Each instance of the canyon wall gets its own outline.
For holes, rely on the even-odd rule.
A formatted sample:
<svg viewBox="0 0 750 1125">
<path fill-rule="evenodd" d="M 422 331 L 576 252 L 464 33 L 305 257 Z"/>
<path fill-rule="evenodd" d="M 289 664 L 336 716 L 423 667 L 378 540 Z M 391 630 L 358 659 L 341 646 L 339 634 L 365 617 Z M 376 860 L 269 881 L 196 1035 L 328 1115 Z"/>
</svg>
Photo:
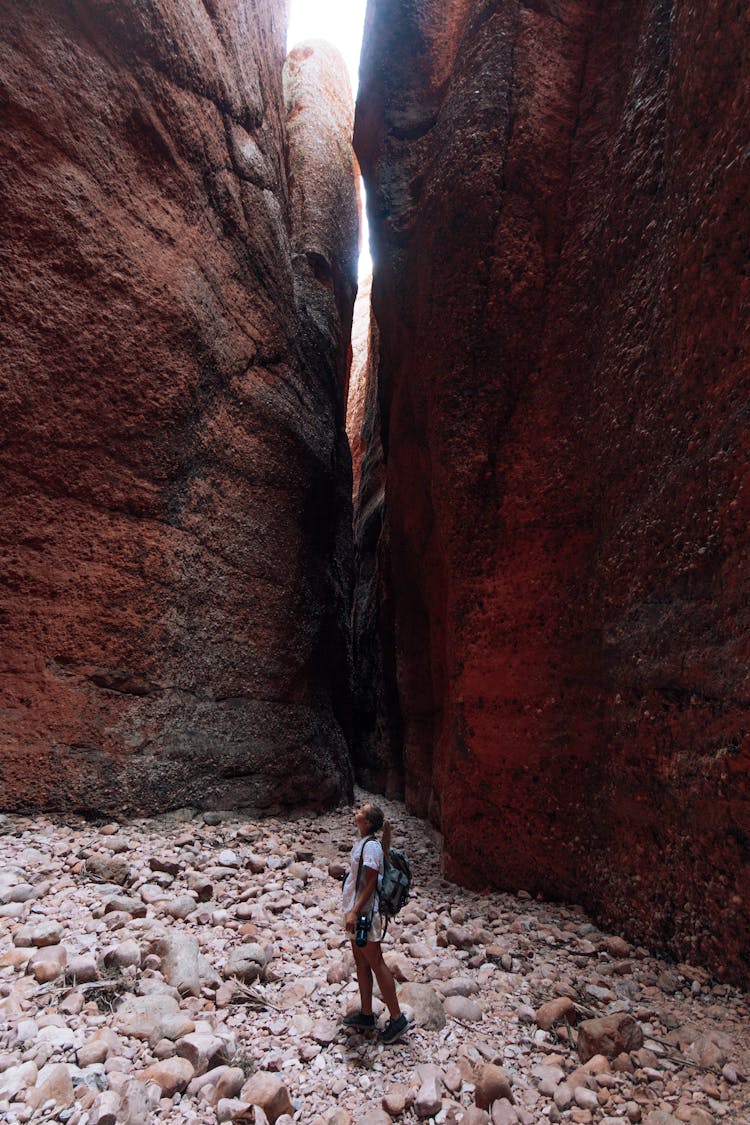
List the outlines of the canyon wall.
<svg viewBox="0 0 750 1125">
<path fill-rule="evenodd" d="M 354 511 L 355 580 L 352 609 L 352 632 L 354 680 L 351 752 L 356 779 L 367 789 L 394 797 L 403 797 L 403 733 L 396 680 L 393 601 L 390 595 L 388 528 L 384 522 L 385 468 L 380 432 L 380 418 L 377 387 L 379 347 L 378 327 L 371 308 L 372 277 L 361 281 L 355 305 L 352 336 L 353 354 L 348 398 L 346 427 L 352 456 Z"/>
<path fill-rule="evenodd" d="M 350 91 L 337 61 L 323 52 L 315 76 L 315 98 L 306 97 L 304 76 L 293 79 L 285 104 L 282 80 L 286 33 L 284 0 L 120 4 L 110 0 L 45 0 L 29 5 L 0 0 L 2 287 L 0 635 L 0 802 L 5 809 L 77 809 L 94 813 L 141 812 L 183 805 L 266 808 L 333 802 L 351 793 L 345 730 L 350 722 L 351 468 L 344 430 L 343 397 L 357 254 L 355 169 L 348 135 L 336 135 Z M 328 197 L 307 211 L 298 202 L 307 187 L 313 199 L 325 167 Z M 325 84 L 340 111 L 331 113 L 319 96 Z"/>
<path fill-rule="evenodd" d="M 747 216 L 750 15 L 745 4 L 686 0 L 439 0 L 370 0 L 354 142 L 366 182 L 376 270 L 372 304 L 379 329 L 379 363 L 373 376 L 384 459 L 385 516 L 377 581 L 385 585 L 395 624 L 395 676 L 404 726 L 405 792 L 410 808 L 430 815 L 444 832 L 446 873 L 457 880 L 583 901 L 607 924 L 742 982 L 750 978 L 750 766 L 749 429 L 750 227 Z"/>
</svg>

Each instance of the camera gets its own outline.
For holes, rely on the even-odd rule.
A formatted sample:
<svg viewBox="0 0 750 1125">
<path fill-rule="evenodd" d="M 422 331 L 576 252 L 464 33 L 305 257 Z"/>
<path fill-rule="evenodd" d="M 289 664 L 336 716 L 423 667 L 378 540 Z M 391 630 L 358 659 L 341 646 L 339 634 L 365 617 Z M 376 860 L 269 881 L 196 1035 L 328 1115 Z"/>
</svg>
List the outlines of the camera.
<svg viewBox="0 0 750 1125">
<path fill-rule="evenodd" d="M 355 934 L 355 944 L 360 947 L 364 947 L 367 943 L 371 920 L 368 915 L 363 914 L 357 918 Z"/>
</svg>

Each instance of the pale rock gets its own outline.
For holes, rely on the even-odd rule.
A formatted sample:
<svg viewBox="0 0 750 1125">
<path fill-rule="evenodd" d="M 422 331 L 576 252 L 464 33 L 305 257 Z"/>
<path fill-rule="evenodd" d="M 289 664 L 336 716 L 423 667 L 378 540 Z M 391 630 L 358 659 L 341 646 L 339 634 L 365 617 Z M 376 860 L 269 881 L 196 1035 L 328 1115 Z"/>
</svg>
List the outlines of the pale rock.
<svg viewBox="0 0 750 1125">
<path fill-rule="evenodd" d="M 222 1066 L 213 1072 L 215 1076 L 213 1080 L 217 1099 L 234 1099 L 238 1096 L 246 1079 L 244 1071 L 240 1067 Z"/>
<path fill-rule="evenodd" d="M 420 1085 L 414 1100 L 413 1108 L 418 1118 L 427 1118 L 432 1117 L 440 1111 L 442 1104 L 443 1079 L 439 1068 L 432 1065 L 428 1064 L 417 1067 L 416 1075 Z"/>
<path fill-rule="evenodd" d="M 61 945 L 51 945 L 37 948 L 29 960 L 29 966 L 36 981 L 41 984 L 52 982 L 62 975 L 67 963 L 67 949 Z"/>
<path fill-rule="evenodd" d="M 725 1052 L 709 1035 L 701 1035 L 688 1046 L 684 1052 L 687 1059 L 709 1069 L 720 1070 L 728 1060 Z"/>
<path fill-rule="evenodd" d="M 329 984 L 341 984 L 350 978 L 351 974 L 351 969 L 342 961 L 335 961 L 327 968 L 326 979 Z M 389 959 L 389 965 L 392 963 Z M 395 978 L 399 980 L 404 978 Z"/>
<path fill-rule="evenodd" d="M 173 997 L 161 994 L 146 996 L 127 996 L 114 1015 L 113 1025 L 120 1033 L 140 1039 L 146 1039 L 154 1046 L 161 1038 L 176 1039 L 193 1031 L 194 1022 L 180 1010 L 179 1005 Z"/>
<path fill-rule="evenodd" d="M 512 1104 L 505 1099 L 499 1099 L 493 1103 L 490 1118 L 492 1125 L 518 1125 L 519 1117 L 516 1110 Z"/>
<path fill-rule="evenodd" d="M 392 1120 L 389 1114 L 381 1107 L 368 1107 L 357 1118 L 356 1125 L 391 1125 Z M 342 1125 L 345 1120 L 341 1115 L 341 1111 L 337 1111 L 337 1114 L 331 1116 L 327 1119 L 328 1125 Z M 351 1118 L 347 1115 L 348 1122 L 351 1122 Z"/>
<path fill-rule="evenodd" d="M 147 912 L 143 901 L 126 896 L 116 895 L 107 899 L 104 904 L 104 914 L 115 912 L 128 914 L 132 917 L 145 917 Z"/>
<path fill-rule="evenodd" d="M 460 1118 L 461 1125 L 489 1125 L 491 1119 L 488 1112 L 472 1105 Z"/>
<path fill-rule="evenodd" d="M 478 1071 L 475 1082 L 475 1104 L 481 1109 L 489 1110 L 494 1101 L 503 1098 L 512 1103 L 514 1101 L 509 1076 L 506 1071 L 497 1066 L 487 1062 Z"/>
<path fill-rule="evenodd" d="M 553 1096 L 553 1100 L 556 1107 L 562 1111 L 568 1110 L 573 1101 L 574 1095 L 574 1090 L 567 1081 L 560 1084 L 556 1089 Z"/>
<path fill-rule="evenodd" d="M 445 998 L 456 996 L 469 997 L 479 993 L 479 985 L 477 981 L 471 978 L 461 977 L 453 979 L 441 982 L 437 986 L 437 991 Z"/>
<path fill-rule="evenodd" d="M 545 1065 L 534 1066 L 532 1070 L 533 1077 L 538 1080 L 538 1088 L 541 1093 L 548 1097 L 552 1097 L 557 1087 L 562 1081 L 564 1077 L 564 1072 L 559 1066 Z"/>
<path fill-rule="evenodd" d="M 234 948 L 231 952 L 225 964 L 223 974 L 225 978 L 234 977 L 245 983 L 250 983 L 258 979 L 263 973 L 268 961 L 265 949 L 257 943 L 247 943 Z"/>
<path fill-rule="evenodd" d="M 232 849 L 224 849 L 219 852 L 217 859 L 220 866 L 228 868 L 239 868 L 241 865 L 238 855 Z"/>
<path fill-rule="evenodd" d="M 67 1108 L 73 1104 L 74 1098 L 74 1090 L 71 1075 L 68 1066 L 62 1063 L 44 1065 L 39 1072 L 36 1083 L 33 1089 L 34 1095 L 33 1104 L 38 1107 L 49 1101 L 53 1101 L 56 1109 Z M 28 1096 L 27 1101 L 32 1104 Z"/>
<path fill-rule="evenodd" d="M 104 955 L 103 962 L 109 968 L 123 969 L 129 966 L 140 968 L 141 962 L 141 950 L 136 940 L 130 938 L 108 950 Z"/>
<path fill-rule="evenodd" d="M 401 955 L 389 955 L 386 960 L 389 968 L 396 981 L 401 983 L 411 981 L 413 977 L 414 972 L 409 959 Z"/>
<path fill-rule="evenodd" d="M 429 985 L 411 982 L 399 990 L 399 1000 L 402 1007 L 407 1006 L 411 1012 L 411 1023 L 426 1030 L 440 1030 L 446 1025 L 446 1017 L 443 1005 L 435 989 Z"/>
<path fill-rule="evenodd" d="M 26 883 L 18 883 L 0 893 L 0 900 L 6 904 L 22 904 L 33 900 L 38 897 L 38 893 L 33 885 Z"/>
<path fill-rule="evenodd" d="M 478 1022 L 482 1020 L 484 1015 L 484 1008 L 482 1004 L 477 1001 L 472 1000 L 462 995 L 452 995 L 445 1000 L 444 1007 L 445 1014 L 453 1018 L 468 1022 Z"/>
<path fill-rule="evenodd" d="M 282 1114 L 294 1114 L 294 1107 L 287 1088 L 277 1076 L 268 1072 L 258 1071 L 247 1080 L 240 1091 L 240 1100 L 261 1108 L 273 1125 Z"/>
<path fill-rule="evenodd" d="M 119 1094 L 113 1090 L 109 1090 L 102 1093 L 97 1097 L 90 1112 L 89 1119 L 90 1125 L 117 1125 L 122 1117 L 122 1101 Z"/>
<path fill-rule="evenodd" d="M 157 903 L 166 901 L 165 896 L 164 889 L 156 883 L 149 882 L 140 886 L 138 892 L 145 905 L 153 905 Z"/>
<path fill-rule="evenodd" d="M 38 1068 L 35 1062 L 30 1061 L 8 1067 L 0 1073 L 0 1099 L 4 1098 L 9 1100 L 16 1097 L 22 1091 L 36 1084 L 39 1074 Z"/>
<path fill-rule="evenodd" d="M 160 1060 L 174 1057 L 176 1053 L 176 1046 L 174 1042 L 165 1038 L 160 1040 L 153 1046 L 152 1050 L 155 1057 Z"/>
<path fill-rule="evenodd" d="M 29 948 L 33 946 L 33 933 L 35 928 L 33 924 L 26 924 L 18 928 L 13 935 L 13 946 L 21 948 Z"/>
<path fill-rule="evenodd" d="M 216 1118 L 217 1122 L 222 1122 L 233 1121 L 237 1119 L 248 1121 L 247 1113 L 250 1107 L 247 1103 L 235 1098 L 222 1098 L 217 1102 L 216 1109 Z"/>
<path fill-rule="evenodd" d="M 38 948 L 42 948 L 50 946 L 58 946 L 62 943 L 63 930 L 60 924 L 50 921 L 34 926 L 31 936 L 33 946 Z"/>
<path fill-rule="evenodd" d="M 398 1117 L 404 1113 L 409 1095 L 409 1087 L 403 1084 L 392 1086 L 383 1096 L 382 1101 L 382 1107 L 389 1115 L 392 1118 Z"/>
<path fill-rule="evenodd" d="M 139 1125 L 150 1120 L 149 1104 L 147 1091 L 148 1087 L 134 1077 L 126 1077 L 118 1091 L 122 1105 L 122 1112 L 121 1119 L 122 1125 Z M 156 1087 L 153 1083 L 151 1088 Z"/>
<path fill-rule="evenodd" d="M 9 967 L 15 969 L 20 969 L 28 964 L 30 957 L 30 953 L 28 948 L 13 948 L 0 955 L 0 968 Z"/>
<path fill-rule="evenodd" d="M 15 1029 L 16 1043 L 22 1045 L 36 1038 L 39 1030 L 37 1022 L 32 1019 L 26 1019 L 18 1022 Z"/>
<path fill-rule="evenodd" d="M 463 1076 L 460 1067 L 454 1063 L 450 1063 L 444 1068 L 443 1076 L 445 1087 L 452 1093 L 456 1094 L 460 1091 L 463 1080 Z"/>
<path fill-rule="evenodd" d="M 24 916 L 26 912 L 25 904 L 20 903 L 10 902 L 0 906 L 0 918 L 18 919 Z"/>
<path fill-rule="evenodd" d="M 71 991 L 61 1000 L 58 1006 L 58 1010 L 65 1015 L 78 1015 L 82 1010 L 86 1002 L 82 993 L 78 991 Z"/>
<path fill-rule="evenodd" d="M 76 1055 L 78 1064 L 81 1068 L 104 1062 L 110 1054 L 110 1049 L 107 1043 L 100 1039 L 91 1039 L 77 1049 Z"/>
<path fill-rule="evenodd" d="M 139 1077 L 142 1082 L 156 1082 L 165 1097 L 171 1098 L 175 1094 L 183 1091 L 194 1076 L 193 1067 L 187 1059 L 178 1057 L 157 1062 L 142 1071 Z"/>
<path fill-rule="evenodd" d="M 222 1040 L 218 1036 L 197 1032 L 188 1035 L 178 1040 L 175 1045 L 177 1055 L 188 1060 L 191 1064 L 195 1075 L 201 1075 L 221 1062 L 226 1061 L 224 1056 L 225 1046 Z"/>
<path fill-rule="evenodd" d="M 317 1020 L 310 1033 L 311 1036 L 315 1042 L 323 1046 L 328 1046 L 337 1038 L 340 1029 L 339 1024 L 331 1020 L 323 1019 Z"/>
<path fill-rule="evenodd" d="M 199 872 L 189 872 L 187 882 L 188 889 L 194 893 L 197 897 L 198 902 L 202 903 L 207 902 L 212 898 L 213 892 L 213 883 L 206 876 Z"/>
<path fill-rule="evenodd" d="M 196 938 L 191 934 L 179 931 L 166 934 L 155 942 L 153 947 L 156 954 L 160 959 L 160 970 L 165 980 L 183 996 L 190 995 L 199 996 L 201 988 L 201 981 L 199 960 L 200 956 L 200 949 Z"/>
<path fill-rule="evenodd" d="M 197 902 L 192 896 L 184 895 L 176 898 L 165 903 L 165 912 L 172 917 L 179 920 L 184 920 L 194 913 L 197 907 Z"/>
<path fill-rule="evenodd" d="M 577 1106 L 582 1109 L 586 1109 L 593 1112 L 599 1109 L 599 1102 L 596 1092 L 583 1086 L 577 1086 L 574 1091 L 574 1100 Z"/>
<path fill-rule="evenodd" d="M 352 1119 L 347 1110 L 342 1107 L 338 1107 L 326 1117 L 326 1125 L 352 1125 Z M 357 1123 L 357 1125 L 362 1125 L 362 1123 Z"/>
</svg>

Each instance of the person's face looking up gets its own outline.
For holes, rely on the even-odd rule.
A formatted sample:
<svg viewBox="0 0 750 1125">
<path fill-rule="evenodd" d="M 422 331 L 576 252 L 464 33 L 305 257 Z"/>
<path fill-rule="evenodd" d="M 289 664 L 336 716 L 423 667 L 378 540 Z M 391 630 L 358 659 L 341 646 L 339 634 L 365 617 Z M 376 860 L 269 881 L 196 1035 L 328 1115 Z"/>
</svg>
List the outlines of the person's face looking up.
<svg viewBox="0 0 750 1125">
<path fill-rule="evenodd" d="M 363 805 L 355 811 L 354 816 L 355 823 L 361 835 L 366 835 L 370 833 L 371 829 L 367 805 Z"/>
</svg>

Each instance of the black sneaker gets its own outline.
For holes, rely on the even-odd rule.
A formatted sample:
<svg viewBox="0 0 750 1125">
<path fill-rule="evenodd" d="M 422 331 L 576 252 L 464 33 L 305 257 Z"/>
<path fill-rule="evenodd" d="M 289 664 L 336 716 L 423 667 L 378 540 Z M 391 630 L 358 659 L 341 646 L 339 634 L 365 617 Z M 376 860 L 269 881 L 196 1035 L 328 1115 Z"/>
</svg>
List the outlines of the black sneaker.
<svg viewBox="0 0 750 1125">
<path fill-rule="evenodd" d="M 365 1014 L 360 1011 L 349 1015 L 345 1016 L 341 1024 L 347 1028 L 353 1028 L 367 1030 L 371 1030 L 375 1028 L 376 1024 L 375 1016 L 373 1013 Z"/>
<path fill-rule="evenodd" d="M 402 1013 L 395 1019 L 390 1019 L 381 1033 L 379 1037 L 381 1042 L 388 1044 L 394 1043 L 404 1035 L 408 1028 L 408 1021 L 406 1015 Z"/>
</svg>

